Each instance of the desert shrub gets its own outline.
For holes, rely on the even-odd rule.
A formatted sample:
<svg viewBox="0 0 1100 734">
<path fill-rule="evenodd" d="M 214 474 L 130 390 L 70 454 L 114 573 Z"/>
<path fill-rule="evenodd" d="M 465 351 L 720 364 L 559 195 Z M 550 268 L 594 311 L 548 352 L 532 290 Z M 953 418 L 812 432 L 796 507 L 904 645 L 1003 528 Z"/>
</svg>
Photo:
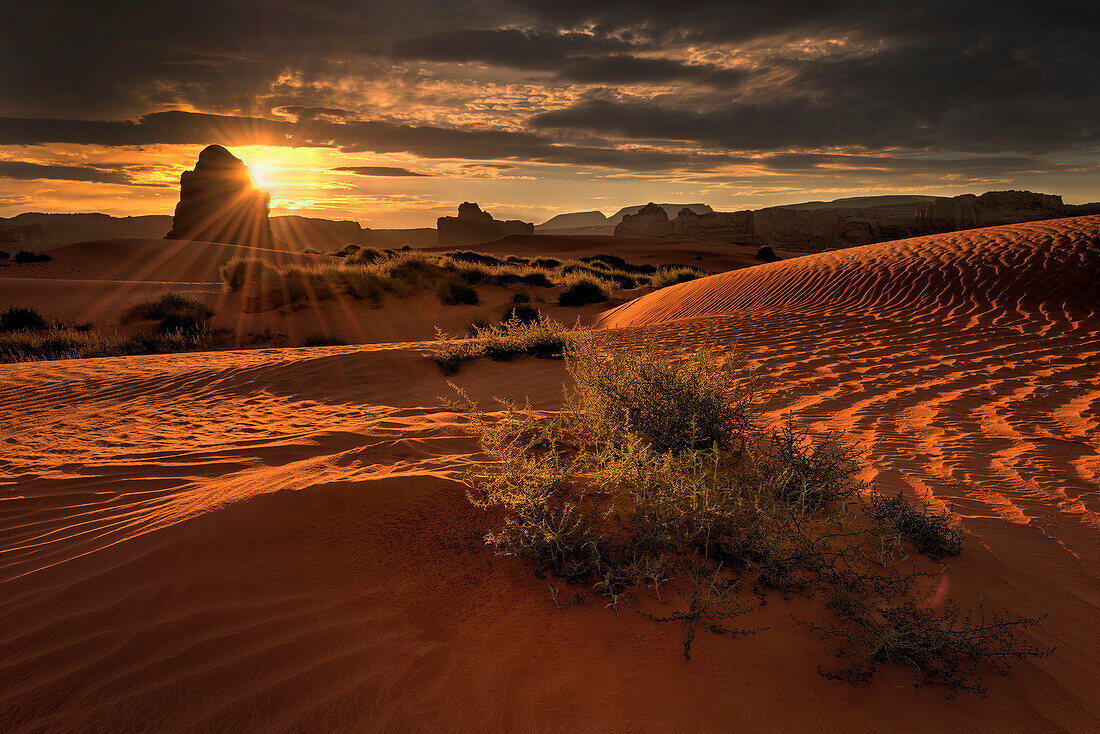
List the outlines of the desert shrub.
<svg viewBox="0 0 1100 734">
<path fill-rule="evenodd" d="M 47 326 L 45 319 L 35 310 L 22 307 L 10 307 L 0 314 L 0 333 L 5 333 L 19 331 L 43 331 Z"/>
<path fill-rule="evenodd" d="M 529 303 L 531 300 L 530 294 L 526 291 L 517 291 L 512 294 L 511 301 L 513 304 Z"/>
<path fill-rule="evenodd" d="M 962 534 L 947 512 L 937 513 L 926 507 L 919 510 L 908 503 L 900 493 L 893 497 L 873 492 L 868 495 L 865 505 L 865 512 L 872 520 L 897 533 L 900 537 L 909 542 L 921 553 L 935 560 L 958 556 L 962 550 Z"/>
<path fill-rule="evenodd" d="M 781 259 L 770 246 L 764 245 L 759 249 L 755 255 L 755 258 L 765 262 L 775 262 L 781 260 Z"/>
<path fill-rule="evenodd" d="M 737 388 L 743 378 L 742 371 L 734 360 L 718 361 L 705 352 L 674 363 L 661 358 L 650 348 L 599 356 L 591 343 L 578 343 L 566 363 L 576 383 L 576 393 L 585 406 L 592 427 L 600 433 L 622 441 L 630 434 L 659 452 L 715 447 L 726 448 L 744 433 L 748 424 L 749 392 Z"/>
<path fill-rule="evenodd" d="M 679 268 L 661 268 L 650 278 L 650 282 L 654 287 L 658 289 L 677 284 L 690 281 L 700 277 L 705 274 L 695 268 L 681 267 Z"/>
<path fill-rule="evenodd" d="M 613 283 L 616 288 L 629 289 L 637 286 L 639 279 L 632 273 L 617 269 L 613 269 L 601 262 L 597 262 L 591 265 L 579 260 L 564 262 L 558 270 L 561 280 L 568 280 L 570 275 L 587 274 L 595 278 Z"/>
<path fill-rule="evenodd" d="M 230 292 L 239 292 L 243 290 L 266 289 L 278 282 L 278 271 L 267 261 L 259 258 L 241 257 L 234 257 L 220 267 L 220 276 L 225 289 Z"/>
<path fill-rule="evenodd" d="M 501 320 L 503 322 L 516 321 L 523 324 L 530 324 L 539 321 L 542 315 L 538 309 L 526 304 L 521 303 L 508 307 L 502 315 Z"/>
<path fill-rule="evenodd" d="M 373 247 L 360 247 L 346 256 L 345 261 L 349 264 L 370 264 L 387 259 L 387 255 L 381 249 Z"/>
<path fill-rule="evenodd" d="M 532 267 L 544 269 L 550 269 L 559 267 L 563 263 L 559 260 L 554 258 L 544 257 L 532 258 L 529 263 Z"/>
<path fill-rule="evenodd" d="M 579 258 L 582 262 L 594 264 L 599 263 L 617 269 L 625 269 L 627 265 L 626 261 L 619 257 L 611 255 L 601 254 Z"/>
<path fill-rule="evenodd" d="M 65 327 L 52 327 L 41 331 L 23 331 L 0 334 L 0 363 L 117 356 L 224 349 L 232 346 L 227 330 L 215 330 L 207 328 L 192 332 L 148 332 L 129 337 L 107 336 L 93 330 L 83 331 Z"/>
<path fill-rule="evenodd" d="M 465 250 L 463 251 L 451 251 L 442 254 L 458 262 L 473 263 L 488 266 L 496 266 L 505 264 L 506 261 L 492 255 Z"/>
<path fill-rule="evenodd" d="M 473 333 L 470 339 L 457 340 L 438 330 L 435 346 L 423 355 L 438 365 L 446 375 L 455 374 L 464 362 L 485 358 L 497 360 L 509 360 L 522 355 L 546 359 L 562 358 L 566 348 L 579 332 L 569 329 L 543 315 L 537 322 L 525 323 L 513 319 L 495 327 L 483 321 L 470 324 L 467 331 Z"/>
<path fill-rule="evenodd" d="M 493 272 L 492 268 L 483 264 L 454 262 L 454 264 L 448 267 L 455 275 L 471 285 L 476 285 L 486 283 L 492 278 Z"/>
<path fill-rule="evenodd" d="M 610 284 L 603 280 L 587 274 L 579 273 L 572 273 L 565 277 L 564 287 L 558 298 L 558 305 L 576 307 L 594 303 L 607 302 L 611 288 Z"/>
<path fill-rule="evenodd" d="M 323 332 L 312 332 L 305 335 L 302 346 L 307 347 L 342 346 L 346 345 L 347 341 L 336 335 L 330 335 Z"/>
<path fill-rule="evenodd" d="M 208 320 L 215 314 L 201 298 L 177 292 L 169 292 L 155 299 L 140 303 L 129 310 L 126 317 L 154 321 L 158 322 L 157 331 L 161 333 L 184 332 L 194 332 L 204 329 Z"/>
<path fill-rule="evenodd" d="M 29 251 L 23 250 L 17 252 L 12 260 L 16 263 L 30 263 L 50 261 L 53 259 L 50 255 L 43 253 L 36 253 Z"/>
<path fill-rule="evenodd" d="M 444 280 L 437 288 L 437 295 L 441 303 L 445 305 L 477 305 L 480 301 L 477 290 L 465 282 L 456 278 Z"/>
<path fill-rule="evenodd" d="M 5 250 L 0 250 L 0 260 L 5 260 L 10 258 L 11 256 L 9 252 Z"/>
<path fill-rule="evenodd" d="M 951 693 L 961 690 L 982 693 L 979 675 L 986 664 L 1004 673 L 1009 659 L 1045 653 L 1017 641 L 1013 632 L 1038 620 L 962 616 L 956 606 L 933 607 L 923 597 L 936 580 L 875 525 L 850 513 L 847 487 L 857 486 L 858 463 L 823 439 L 815 441 L 792 426 L 765 432 L 750 421 L 751 388 L 733 366 L 702 354 L 666 363 L 652 351 L 628 354 L 605 350 L 589 337 L 572 340 L 567 365 L 577 387 L 557 415 L 539 415 L 506 403 L 498 418 L 489 418 L 468 402 L 486 459 L 465 475 L 470 503 L 486 512 L 491 527 L 482 540 L 497 554 L 526 560 L 536 573 L 583 585 L 616 613 L 627 607 L 657 622 L 681 625 L 685 631 L 684 654 L 689 660 L 697 633 L 706 630 L 736 636 L 760 631 L 735 627 L 733 619 L 766 602 L 772 590 L 822 601 L 838 622 L 811 626 L 829 641 L 838 641 L 842 669 L 823 674 L 855 683 L 869 679 L 881 663 L 913 665 L 919 672 L 918 684 L 941 683 Z M 456 369 L 479 342 L 452 343 L 441 359 Z M 551 598 L 563 609 L 558 588 L 550 582 Z M 835 489 L 791 493 L 791 486 Z M 640 600 L 651 593 L 658 606 Z"/>
</svg>

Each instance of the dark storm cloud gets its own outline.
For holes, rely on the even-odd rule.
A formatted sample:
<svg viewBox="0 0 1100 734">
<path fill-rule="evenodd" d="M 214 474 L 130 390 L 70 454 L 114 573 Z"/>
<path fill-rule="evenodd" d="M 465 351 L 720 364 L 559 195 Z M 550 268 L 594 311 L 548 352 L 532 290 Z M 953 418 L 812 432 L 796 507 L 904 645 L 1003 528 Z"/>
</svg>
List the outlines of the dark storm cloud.
<svg viewBox="0 0 1100 734">
<path fill-rule="evenodd" d="M 1100 30 L 1092 4 L 1084 0 L 1029 3 L 998 0 L 916 0 L 902 4 L 868 0 L 763 2 L 743 0 L 472 0 L 463 4 L 440 0 L 195 0 L 175 5 L 121 0 L 107 12 L 95 4 L 45 0 L 13 4 L 3 17 L 10 32 L 0 50 L 0 114 L 22 119 L 0 121 L 0 138 L 9 143 L 88 142 L 109 145 L 254 141 L 277 145 L 321 145 L 349 151 L 408 152 L 427 157 L 494 158 L 627 168 L 702 167 L 740 161 L 743 154 L 831 149 L 875 153 L 980 154 L 1029 167 L 1036 156 L 1067 151 L 1094 156 L 1100 145 Z M 413 77 L 422 72 L 442 89 L 476 63 L 480 80 L 515 78 L 515 69 L 546 82 L 548 99 L 573 83 L 609 87 L 568 107 L 533 116 L 527 130 L 493 130 L 492 107 L 472 104 L 485 118 L 453 127 L 366 120 L 342 108 L 356 102 L 334 97 L 332 79 L 388 80 L 394 58 Z M 618 86 L 671 85 L 658 96 L 626 96 Z M 150 111 L 186 107 L 219 115 L 148 115 Z M 677 150 L 636 150 L 621 143 L 640 141 L 657 148 L 672 140 Z M 435 104 L 455 104 L 446 90 Z M 711 155 L 680 152 L 692 146 Z"/>
<path fill-rule="evenodd" d="M 397 59 L 463 63 L 474 62 L 523 69 L 555 70 L 571 57 L 602 53 L 613 53 L 631 49 L 631 44 L 617 39 L 580 33 L 548 33 L 528 32 L 516 29 L 470 29 L 443 31 L 428 35 L 400 39 L 393 45 L 392 54 Z"/>
<path fill-rule="evenodd" d="M 742 70 L 723 69 L 712 65 L 686 64 L 672 59 L 617 55 L 613 56 L 572 59 L 564 64 L 557 76 L 561 79 L 581 83 L 625 84 L 646 83 L 662 83 L 679 81 L 697 82 L 720 87 L 732 87 L 742 82 L 748 74 Z"/>
<path fill-rule="evenodd" d="M 45 164 L 17 161 L 0 161 L 0 178 L 19 180 L 53 180 L 130 185 L 136 185 L 130 175 L 113 167 L 95 166 L 80 166 Z"/>
<path fill-rule="evenodd" d="M 405 168 L 397 167 L 367 166 L 342 166 L 340 167 L 334 167 L 332 171 L 351 173 L 364 176 L 395 177 L 426 177 L 431 175 L 429 174 L 415 172 Z"/>
<path fill-rule="evenodd" d="M 255 118 L 174 111 L 147 115 L 136 121 L 94 121 L 50 119 L 0 118 L 0 145 L 34 145 L 64 143 L 111 146 L 135 146 L 157 144 L 181 144 L 266 145 L 288 147 L 333 147 L 345 152 L 409 153 L 428 158 L 501 159 L 619 168 L 626 170 L 666 169 L 681 166 L 702 170 L 742 160 L 736 156 L 668 152 L 650 149 L 592 145 L 564 145 L 534 133 L 490 130 L 475 131 L 426 126 L 413 126 L 377 121 L 354 121 L 339 123 L 317 120 L 300 123 Z"/>
</svg>

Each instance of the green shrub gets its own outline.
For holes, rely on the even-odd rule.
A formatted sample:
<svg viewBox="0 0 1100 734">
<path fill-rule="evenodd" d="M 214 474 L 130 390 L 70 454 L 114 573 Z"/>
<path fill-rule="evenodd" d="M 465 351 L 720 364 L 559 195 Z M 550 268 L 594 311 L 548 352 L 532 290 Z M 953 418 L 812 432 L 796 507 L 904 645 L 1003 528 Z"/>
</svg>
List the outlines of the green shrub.
<svg viewBox="0 0 1100 734">
<path fill-rule="evenodd" d="M 673 363 L 661 358 L 650 348 L 600 355 L 591 343 L 578 343 L 567 359 L 567 368 L 575 381 L 577 394 L 584 405 L 593 428 L 620 441 L 632 434 L 658 452 L 702 449 L 714 446 L 725 448 L 742 436 L 748 425 L 749 392 L 738 387 L 743 381 L 742 371 L 733 359 L 720 362 L 704 352 Z"/>
<path fill-rule="evenodd" d="M 927 507 L 919 510 L 905 501 L 901 494 L 891 497 L 872 491 L 865 502 L 865 512 L 873 521 L 891 530 L 910 543 L 921 553 L 935 560 L 958 556 L 962 550 L 962 534 L 948 513 L 936 513 Z"/>
<path fill-rule="evenodd" d="M 982 693 L 978 676 L 986 663 L 1003 673 L 1010 659 L 1046 654 L 1015 639 L 1014 631 L 1038 620 L 961 616 L 956 606 L 936 607 L 925 603 L 930 574 L 881 535 L 880 528 L 850 513 L 847 501 L 860 469 L 849 453 L 823 440 L 815 442 L 790 426 L 768 433 L 753 426 L 747 412 L 752 398 L 735 368 L 702 355 L 664 363 L 653 351 L 631 354 L 602 351 L 592 337 L 571 340 L 568 365 L 577 387 L 558 415 L 536 415 L 508 404 L 497 419 L 482 414 L 468 401 L 486 458 L 465 475 L 470 503 L 486 511 L 490 527 L 483 540 L 497 554 L 526 560 L 540 576 L 548 572 L 570 583 L 583 584 L 615 611 L 628 607 L 655 621 L 684 626 L 684 654 L 689 660 L 696 633 L 705 630 L 737 636 L 759 631 L 732 626 L 731 620 L 766 602 L 769 588 L 822 601 L 840 622 L 832 625 L 809 624 L 827 639 L 842 642 L 835 652 L 848 665 L 824 675 L 853 682 L 867 680 L 882 663 L 913 665 L 921 674 L 916 684 L 941 683 L 952 693 L 961 690 Z M 449 374 L 478 351 L 484 340 L 451 341 L 436 360 Z M 550 584 L 550 594 L 559 610 L 575 602 L 561 603 L 557 586 Z M 657 604 L 641 603 L 642 595 L 652 592 Z"/>
<path fill-rule="evenodd" d="M 128 311 L 127 317 L 160 322 L 156 330 L 162 333 L 183 332 L 196 332 L 205 328 L 207 321 L 215 314 L 203 300 L 197 297 L 176 292 L 169 292 L 155 299 L 138 304 Z"/>
<path fill-rule="evenodd" d="M 13 259 L 14 263 L 30 263 L 51 261 L 53 259 L 50 255 L 43 253 L 36 253 L 24 250 L 16 253 Z"/>
<path fill-rule="evenodd" d="M 4 333 L 18 331 L 42 331 L 48 326 L 45 320 L 36 310 L 20 307 L 10 307 L 0 314 L 0 332 Z"/>
<path fill-rule="evenodd" d="M 575 307 L 593 303 L 601 303 L 607 301 L 609 296 L 610 286 L 607 282 L 587 274 L 570 273 L 565 279 L 565 286 L 559 295 L 558 300 L 559 305 Z"/>
</svg>

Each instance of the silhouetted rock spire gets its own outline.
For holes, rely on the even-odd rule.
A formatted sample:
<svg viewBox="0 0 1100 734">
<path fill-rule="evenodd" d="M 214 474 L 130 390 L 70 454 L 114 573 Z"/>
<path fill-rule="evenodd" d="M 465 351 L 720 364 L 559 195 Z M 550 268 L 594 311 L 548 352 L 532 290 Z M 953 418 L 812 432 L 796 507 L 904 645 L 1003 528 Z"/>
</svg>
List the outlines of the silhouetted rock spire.
<svg viewBox="0 0 1100 734">
<path fill-rule="evenodd" d="M 181 174 L 180 200 L 175 210 L 172 229 L 165 238 L 183 239 L 267 247 L 271 247 L 273 243 L 268 217 L 269 199 L 267 192 L 255 186 L 245 164 L 220 145 L 210 145 L 201 152 L 194 169 Z"/>
</svg>

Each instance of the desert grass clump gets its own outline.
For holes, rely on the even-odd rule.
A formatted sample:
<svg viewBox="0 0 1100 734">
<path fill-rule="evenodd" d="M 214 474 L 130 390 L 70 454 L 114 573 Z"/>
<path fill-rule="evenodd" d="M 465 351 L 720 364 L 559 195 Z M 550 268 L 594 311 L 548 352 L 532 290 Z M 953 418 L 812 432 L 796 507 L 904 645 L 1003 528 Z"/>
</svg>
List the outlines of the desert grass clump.
<svg viewBox="0 0 1100 734">
<path fill-rule="evenodd" d="M 574 272 L 565 276 L 563 289 L 559 295 L 558 302 L 561 306 L 577 307 L 589 304 L 606 302 L 613 286 L 605 280 L 586 273 L 578 273 Z"/>
<path fill-rule="evenodd" d="M 501 361 L 510 360 L 523 355 L 546 359 L 562 359 L 568 346 L 579 334 L 579 330 L 571 329 L 541 314 L 538 320 L 528 323 L 513 319 L 494 326 L 482 320 L 470 324 L 467 328 L 470 338 L 456 339 L 438 330 L 435 346 L 423 356 L 437 364 L 446 376 L 456 373 L 465 362 L 486 358 Z"/>
<path fill-rule="evenodd" d="M 442 305 L 476 305 L 481 302 L 477 290 L 470 285 L 457 278 L 450 278 L 441 282 L 437 288 L 436 293 Z"/>
<path fill-rule="evenodd" d="M 155 330 L 163 334 L 175 332 L 195 332 L 205 329 L 214 312 L 201 298 L 177 292 L 169 292 L 155 299 L 140 303 L 130 309 L 125 317 L 159 322 Z"/>
<path fill-rule="evenodd" d="M 890 496 L 872 491 L 865 502 L 865 512 L 875 522 L 892 529 L 903 539 L 911 543 L 917 551 L 935 560 L 958 556 L 962 551 L 962 533 L 947 512 L 937 513 L 927 507 L 918 509 L 908 503 L 901 494 Z"/>
<path fill-rule="evenodd" d="M 10 307 L 0 314 L 0 333 L 7 333 L 19 331 L 41 331 L 47 328 L 47 323 L 40 313 L 33 309 L 21 307 Z"/>
<path fill-rule="evenodd" d="M 523 559 L 542 577 L 547 574 L 588 590 L 573 596 L 600 599 L 617 614 L 631 609 L 651 620 L 684 628 L 684 655 L 689 659 L 698 634 L 706 630 L 736 636 L 762 631 L 737 626 L 736 619 L 778 593 L 820 600 L 836 622 L 811 627 L 836 646 L 841 668 L 823 674 L 854 683 L 868 680 L 881 664 L 908 665 L 918 670 L 918 684 L 940 683 L 950 692 L 982 692 L 979 675 L 987 665 L 1003 673 L 1009 660 L 1046 653 L 1018 641 L 1013 632 L 1038 620 L 964 615 L 955 606 L 935 607 L 925 602 L 939 576 L 904 552 L 896 525 L 851 512 L 860 468 L 852 453 L 837 447 L 834 437 L 816 438 L 788 424 L 769 432 L 753 421 L 751 380 L 733 361 L 702 354 L 667 362 L 650 348 L 628 354 L 604 348 L 588 335 L 569 344 L 567 366 L 577 388 L 566 396 L 566 410 L 546 416 L 509 403 L 493 418 L 468 403 L 487 459 L 466 474 L 469 501 L 491 519 L 483 542 L 497 554 Z M 478 347 L 471 341 L 452 345 L 451 357 Z M 561 609 L 561 591 L 550 581 L 550 595 Z"/>
<path fill-rule="evenodd" d="M 704 275 L 703 272 L 697 269 L 686 267 L 678 268 L 662 268 L 650 277 L 650 282 L 653 287 L 659 289 L 673 285 L 694 280 Z"/>
<path fill-rule="evenodd" d="M 345 262 L 349 264 L 371 264 L 385 260 L 388 256 L 383 250 L 373 247 L 359 247 L 354 251 L 348 253 L 345 257 Z"/>
<path fill-rule="evenodd" d="M 127 337 L 101 334 L 97 331 L 56 325 L 40 331 L 22 331 L 0 334 L 0 363 L 153 354 L 224 349 L 232 346 L 227 330 L 204 329 L 193 332 L 178 331 L 168 332 L 150 331 Z"/>
<path fill-rule="evenodd" d="M 259 258 L 238 256 L 230 259 L 220 267 L 220 276 L 225 289 L 229 292 L 239 292 L 243 290 L 266 290 L 279 281 L 279 275 L 277 269 L 266 260 Z"/>
</svg>

